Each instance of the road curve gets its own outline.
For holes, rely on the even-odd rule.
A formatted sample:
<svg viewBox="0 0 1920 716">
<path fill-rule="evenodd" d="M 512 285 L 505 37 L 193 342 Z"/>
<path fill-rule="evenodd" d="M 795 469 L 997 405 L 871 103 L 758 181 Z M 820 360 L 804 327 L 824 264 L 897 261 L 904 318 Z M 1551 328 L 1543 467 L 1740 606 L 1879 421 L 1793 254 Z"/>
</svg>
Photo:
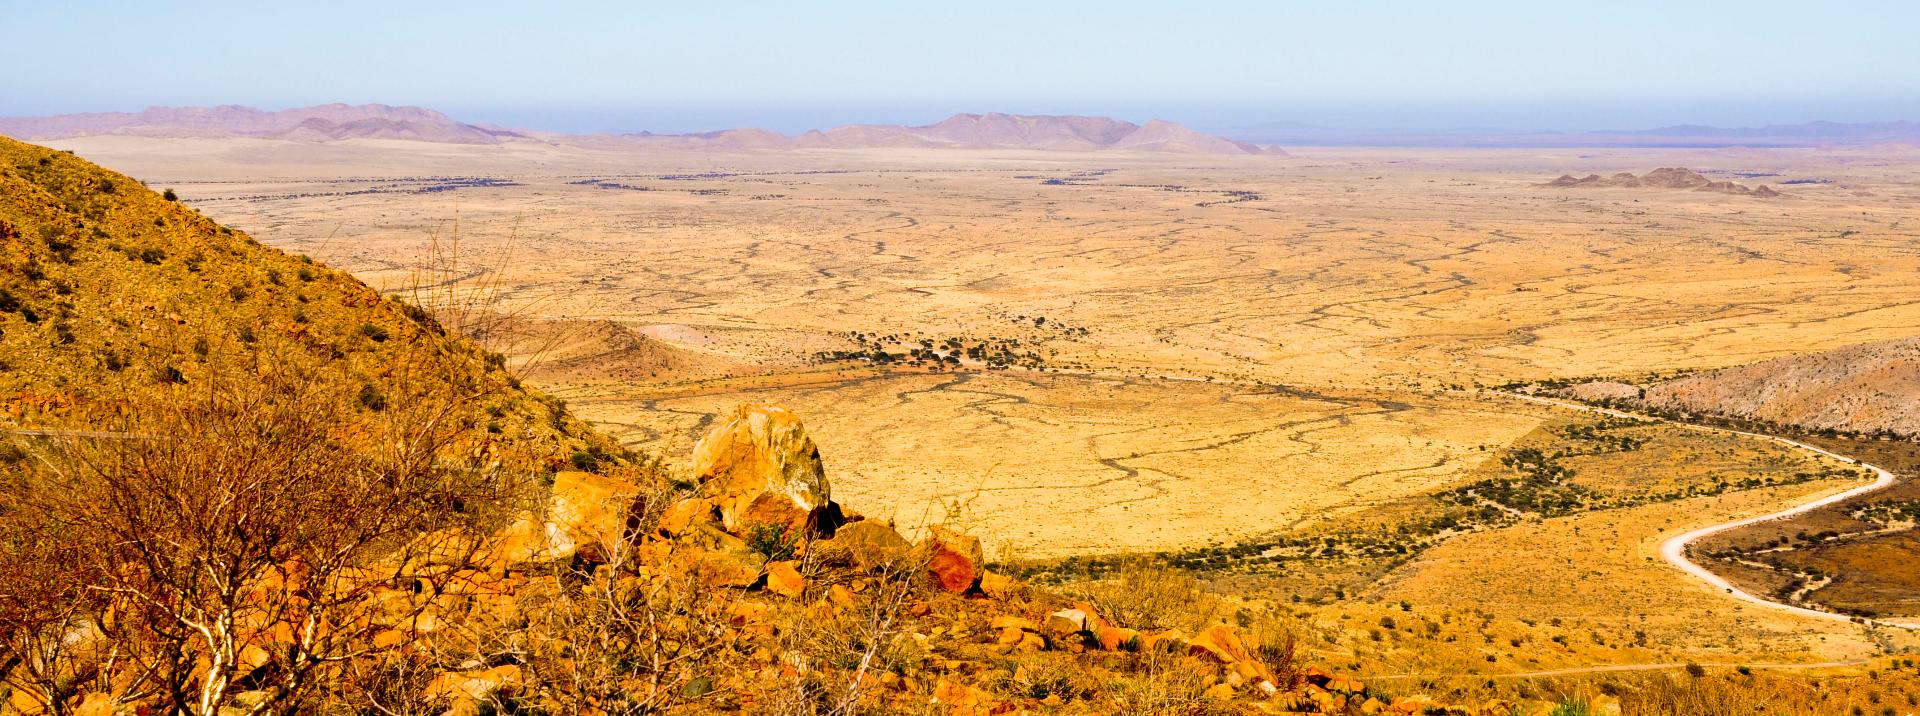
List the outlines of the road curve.
<svg viewBox="0 0 1920 716">
<path fill-rule="evenodd" d="M 1801 442 L 1777 436 L 1672 421 L 1568 401 L 1514 393 L 1502 392 L 1509 396 L 1532 402 L 1640 421 L 1664 421 L 1692 429 L 1761 438 L 1827 456 L 1866 468 L 1877 476 L 1871 483 L 1813 500 L 1784 510 L 1696 529 L 1667 539 L 1660 546 L 1660 554 L 1666 562 L 1735 598 L 1767 608 L 1829 621 L 1856 622 L 1906 629 L 1920 629 L 1920 625 L 1875 619 L 1862 618 L 1770 600 L 1742 590 L 1723 577 L 1688 559 L 1686 550 L 1695 541 L 1714 534 L 1758 523 L 1788 518 L 1889 487 L 1896 483 L 1896 477 L 1886 469 Z"/>
</svg>

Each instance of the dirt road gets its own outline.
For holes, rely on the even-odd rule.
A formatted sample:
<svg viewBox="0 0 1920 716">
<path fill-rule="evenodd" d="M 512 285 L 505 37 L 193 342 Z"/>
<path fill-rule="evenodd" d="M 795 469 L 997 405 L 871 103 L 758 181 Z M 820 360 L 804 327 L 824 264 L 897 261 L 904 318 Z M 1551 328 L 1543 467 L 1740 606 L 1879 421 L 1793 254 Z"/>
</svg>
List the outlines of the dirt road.
<svg viewBox="0 0 1920 716">
<path fill-rule="evenodd" d="M 1920 629 L 1920 624 L 1861 618 L 1770 600 L 1742 590 L 1723 577 L 1690 560 L 1686 552 L 1692 543 L 1707 536 L 1757 523 L 1788 518 L 1890 487 L 1896 482 L 1895 476 L 1888 470 L 1811 445 L 1783 437 L 1672 421 L 1665 421 L 1691 429 L 1745 436 L 1769 440 L 1830 457 L 1866 468 L 1877 476 L 1871 483 L 1829 495 L 1780 511 L 1699 528 L 1667 539 L 1660 545 L 1660 554 L 1666 562 L 1735 598 L 1760 606 L 1817 619 L 1840 621 L 1855 621 L 1905 629 Z M 1664 420 L 1621 411 L 1562 400 L 1512 393 L 1503 393 L 1522 400 L 1639 421 Z"/>
</svg>

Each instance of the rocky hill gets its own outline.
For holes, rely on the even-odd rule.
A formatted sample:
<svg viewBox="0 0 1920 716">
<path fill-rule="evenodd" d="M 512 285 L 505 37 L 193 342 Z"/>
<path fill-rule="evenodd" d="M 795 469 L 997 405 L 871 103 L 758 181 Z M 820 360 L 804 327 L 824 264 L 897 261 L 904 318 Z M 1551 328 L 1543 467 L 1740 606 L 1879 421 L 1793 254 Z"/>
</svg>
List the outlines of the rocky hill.
<svg viewBox="0 0 1920 716">
<path fill-rule="evenodd" d="M 0 138 L 0 427 L 32 428 L 85 426 L 125 409 L 134 397 L 219 383 L 244 384 L 265 368 L 310 375 L 315 380 L 352 387 L 355 400 L 373 406 L 414 394 L 453 390 L 487 400 L 494 443 L 563 459 L 575 451 L 618 452 L 612 443 L 565 414 L 557 402 L 519 386 L 498 357 L 440 328 L 425 309 L 383 296 L 346 274 L 262 244 L 132 180 L 62 152 Z M 402 369 L 408 358 L 430 360 L 431 371 Z"/>
<path fill-rule="evenodd" d="M 1809 429 L 1867 433 L 1891 433 L 1907 436 L 1920 435 L 1920 337 L 1857 345 L 1825 352 L 1787 357 L 1689 375 L 1644 385 L 1608 381 L 1569 386 L 1559 391 L 1565 396 L 1591 401 L 1612 401 L 1658 409 L 1740 418 Z"/>
<path fill-rule="evenodd" d="M 1904 435 L 1920 435 L 1920 337 L 1852 346 L 1832 351 L 1783 358 L 1692 375 L 1647 386 L 1641 399 L 1656 407 L 1753 418 L 1770 422 L 1819 429 L 1865 432 L 1889 431 Z"/>
<path fill-rule="evenodd" d="M 135 113 L 93 113 L 21 118 L 0 118 L 0 133 L 32 141 L 95 135 L 128 135 L 166 138 L 235 136 L 321 142 L 349 139 L 394 139 L 463 144 L 490 144 L 523 134 L 458 122 L 441 113 L 418 107 L 398 107 L 376 104 L 361 105 L 332 104 L 270 112 L 232 104 L 214 107 L 154 107 Z"/>
<path fill-rule="evenodd" d="M 1639 176 L 1624 172 L 1606 176 L 1592 174 L 1582 177 L 1563 175 L 1542 185 L 1547 187 L 1566 188 L 1645 188 L 1699 191 L 1763 197 L 1780 196 L 1779 192 L 1765 185 L 1750 187 L 1729 181 L 1711 179 L 1691 169 L 1667 167 L 1655 169 Z"/>
</svg>

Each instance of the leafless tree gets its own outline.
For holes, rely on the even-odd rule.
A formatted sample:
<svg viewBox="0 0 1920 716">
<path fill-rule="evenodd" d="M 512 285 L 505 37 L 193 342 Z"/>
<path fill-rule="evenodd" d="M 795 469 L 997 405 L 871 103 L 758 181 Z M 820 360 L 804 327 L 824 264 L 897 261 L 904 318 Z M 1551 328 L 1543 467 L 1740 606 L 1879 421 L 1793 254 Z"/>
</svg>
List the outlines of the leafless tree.
<svg viewBox="0 0 1920 716">
<path fill-rule="evenodd" d="M 484 454 L 472 442 L 477 396 L 456 380 L 410 380 L 404 371 L 441 369 L 424 359 L 386 377 L 390 397 L 375 411 L 341 380 L 290 364 L 266 366 L 242 379 L 215 376 L 194 387 L 173 387 L 130 410 L 113 437 L 85 436 L 56 440 L 14 473 L 5 498 L 20 513 L 42 515 L 72 556 L 73 568 L 53 579 L 72 604 L 101 600 L 97 624 L 124 672 L 141 677 L 121 699 L 158 701 L 174 712 L 212 715 L 233 707 L 245 713 L 295 713 L 319 699 L 347 663 L 405 643 L 407 638 L 380 638 L 383 632 L 407 633 L 412 622 L 440 604 L 450 578 L 475 566 L 484 535 L 524 482 L 512 467 L 476 459 Z M 29 626 L 9 629 L 15 642 L 35 633 Z"/>
</svg>

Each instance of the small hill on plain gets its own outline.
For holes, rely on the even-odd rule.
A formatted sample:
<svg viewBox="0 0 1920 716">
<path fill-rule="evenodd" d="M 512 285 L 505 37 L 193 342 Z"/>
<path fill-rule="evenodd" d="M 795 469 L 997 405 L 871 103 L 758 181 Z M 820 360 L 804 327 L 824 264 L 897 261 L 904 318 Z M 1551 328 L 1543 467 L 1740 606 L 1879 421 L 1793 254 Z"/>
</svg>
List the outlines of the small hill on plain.
<svg viewBox="0 0 1920 716">
<path fill-rule="evenodd" d="M 514 316 L 494 316 L 476 323 L 467 333 L 481 344 L 506 356 L 509 366 L 530 379 L 551 380 L 570 385 L 593 383 L 658 383 L 726 377 L 746 368 L 748 364 L 723 356 L 678 346 L 647 336 L 620 322 L 607 319 L 531 319 Z"/>
<path fill-rule="evenodd" d="M 1766 197 L 1779 196 L 1779 192 L 1765 185 L 1752 187 L 1729 181 L 1712 179 L 1694 170 L 1674 167 L 1657 168 L 1639 176 L 1625 172 L 1605 176 L 1594 174 L 1578 177 L 1568 174 L 1547 182 L 1543 186 L 1559 188 L 1643 188 L 1697 191 Z"/>
</svg>

